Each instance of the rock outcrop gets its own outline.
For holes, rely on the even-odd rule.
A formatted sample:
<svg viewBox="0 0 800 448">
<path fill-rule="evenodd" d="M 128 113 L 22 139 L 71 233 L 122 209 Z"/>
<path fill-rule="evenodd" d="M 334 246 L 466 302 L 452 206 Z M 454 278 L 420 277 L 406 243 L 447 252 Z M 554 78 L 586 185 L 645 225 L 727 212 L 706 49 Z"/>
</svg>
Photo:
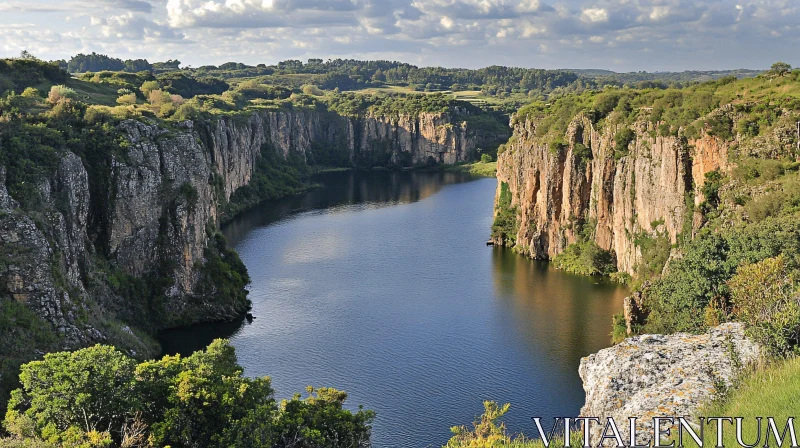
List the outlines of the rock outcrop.
<svg viewBox="0 0 800 448">
<path fill-rule="evenodd" d="M 729 143 L 708 135 L 691 141 L 679 136 L 659 136 L 652 123 L 641 119 L 631 127 L 635 136 L 623 152 L 616 148 L 615 136 L 625 128 L 621 126 L 608 126 L 599 131 L 587 116 L 580 114 L 570 124 L 565 137 L 566 145 L 561 149 L 552 149 L 545 139 L 537 136 L 538 120 L 521 118 L 514 126 L 514 134 L 505 151 L 498 158 L 498 201 L 502 185 L 506 184 L 512 196 L 512 206 L 517 208 L 518 231 L 516 237 L 516 247 L 521 252 L 536 259 L 548 259 L 562 252 L 578 239 L 579 222 L 591 224 L 597 246 L 616 254 L 618 271 L 632 273 L 641 257 L 641 250 L 636 240 L 641 237 L 664 237 L 675 243 L 680 232 L 692 232 L 693 209 L 688 203 L 700 203 L 703 199 L 700 192 L 707 172 L 728 168 Z M 576 151 L 576 145 L 586 147 L 588 151 Z"/>
<path fill-rule="evenodd" d="M 727 323 L 712 329 L 706 334 L 645 335 L 629 338 L 620 344 L 581 359 L 579 372 L 586 394 L 586 402 L 581 411 L 581 416 L 598 417 L 604 425 L 607 417 L 613 418 L 617 424 L 627 427 L 629 417 L 638 417 L 642 434 L 652 434 L 652 417 L 694 417 L 700 407 L 714 398 L 721 388 L 730 387 L 741 369 L 758 360 L 761 351 L 758 345 L 747 338 L 742 323 Z"/>
</svg>

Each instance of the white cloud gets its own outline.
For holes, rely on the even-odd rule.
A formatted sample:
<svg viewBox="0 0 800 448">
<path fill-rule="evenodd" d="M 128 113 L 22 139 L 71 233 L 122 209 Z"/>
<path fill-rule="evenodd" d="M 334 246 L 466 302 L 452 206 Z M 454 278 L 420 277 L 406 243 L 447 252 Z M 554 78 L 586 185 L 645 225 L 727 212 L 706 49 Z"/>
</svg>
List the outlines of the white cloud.
<svg viewBox="0 0 800 448">
<path fill-rule="evenodd" d="M 660 20 L 668 16 L 670 12 L 669 7 L 665 6 L 657 6 L 652 9 L 652 11 L 649 16 L 651 20 L 656 21 Z"/>
<path fill-rule="evenodd" d="M 583 9 L 581 17 L 584 22 L 595 23 L 607 22 L 609 19 L 609 15 L 607 9 L 601 8 L 592 7 L 592 8 Z"/>
<path fill-rule="evenodd" d="M 738 67 L 765 67 L 775 60 L 787 59 L 791 64 L 800 40 L 800 4 L 795 0 L 326 0 L 71 0 L 58 3 L 42 0 L 0 2 L 0 50 L 11 56 L 26 48 L 44 57 L 63 58 L 77 52 L 98 51 L 121 57 L 178 58 L 197 65 L 235 60 L 248 63 L 275 62 L 279 59 L 313 57 L 363 57 L 406 60 L 420 64 L 474 66 L 496 64 L 544 67 L 584 66 L 639 69 Z M 524 41 L 525 52 L 519 50 L 519 41 Z"/>
</svg>

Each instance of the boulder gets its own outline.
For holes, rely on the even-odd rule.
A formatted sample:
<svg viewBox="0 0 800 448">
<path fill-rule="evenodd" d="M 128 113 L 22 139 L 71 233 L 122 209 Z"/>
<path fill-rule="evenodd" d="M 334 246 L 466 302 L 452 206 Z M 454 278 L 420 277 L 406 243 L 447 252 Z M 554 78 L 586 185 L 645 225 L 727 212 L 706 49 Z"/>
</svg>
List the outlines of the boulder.
<svg viewBox="0 0 800 448">
<path fill-rule="evenodd" d="M 602 350 L 581 360 L 579 371 L 586 393 L 586 402 L 581 411 L 581 417 L 598 417 L 603 425 L 609 417 L 627 434 L 628 417 L 637 417 L 639 432 L 645 438 L 653 435 L 653 417 L 693 417 L 703 405 L 714 399 L 716 395 L 731 386 L 742 368 L 759 360 L 761 347 L 746 337 L 743 323 L 725 323 L 704 334 L 643 335 L 630 338 L 613 347 Z M 593 435 L 598 438 L 603 428 L 594 424 Z"/>
</svg>

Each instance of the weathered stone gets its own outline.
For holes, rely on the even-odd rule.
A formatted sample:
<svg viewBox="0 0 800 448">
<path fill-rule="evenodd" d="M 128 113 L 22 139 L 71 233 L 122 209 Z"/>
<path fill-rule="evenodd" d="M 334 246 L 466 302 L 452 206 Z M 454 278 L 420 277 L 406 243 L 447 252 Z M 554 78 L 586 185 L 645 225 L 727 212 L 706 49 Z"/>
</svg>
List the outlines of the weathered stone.
<svg viewBox="0 0 800 448">
<path fill-rule="evenodd" d="M 626 331 L 629 336 L 634 333 L 634 327 L 642 326 L 645 322 L 647 317 L 647 313 L 643 305 L 643 295 L 641 291 L 636 291 L 630 296 L 624 298 L 623 303 L 623 314 L 626 325 Z"/>
<path fill-rule="evenodd" d="M 759 359 L 761 348 L 745 336 L 743 323 L 726 323 L 710 330 L 707 334 L 644 335 L 630 338 L 613 347 L 602 350 L 581 360 L 579 371 L 586 394 L 586 402 L 581 411 L 581 416 L 598 417 L 603 422 L 610 417 L 619 425 L 627 425 L 628 417 L 638 417 L 641 432 L 652 434 L 652 417 L 694 417 L 699 408 L 714 398 L 721 388 L 729 387 L 743 368 Z M 601 428 L 595 428 L 597 437 Z"/>
</svg>

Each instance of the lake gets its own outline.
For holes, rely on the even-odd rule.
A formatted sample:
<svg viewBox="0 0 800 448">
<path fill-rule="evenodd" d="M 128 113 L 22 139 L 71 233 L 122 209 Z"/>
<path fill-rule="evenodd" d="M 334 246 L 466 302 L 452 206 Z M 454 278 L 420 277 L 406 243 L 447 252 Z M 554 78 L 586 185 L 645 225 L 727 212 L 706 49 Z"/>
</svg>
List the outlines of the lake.
<svg viewBox="0 0 800 448">
<path fill-rule="evenodd" d="M 265 203 L 239 217 L 222 229 L 250 271 L 254 321 L 195 326 L 166 332 L 161 336 L 165 351 L 187 353 L 205 347 L 214 337 L 229 337 L 248 376 L 272 376 L 277 398 L 288 398 L 308 385 L 333 387 L 347 391 L 349 409 L 362 405 L 377 412 L 372 434 L 375 447 L 413 447 L 440 446 L 448 441 L 451 426 L 468 424 L 482 412 L 482 400 L 512 403 L 505 420 L 511 432 L 537 435 L 531 417 L 577 416 L 585 398 L 578 372 L 580 358 L 610 345 L 611 317 L 621 311 L 626 289 L 607 281 L 568 274 L 501 248 L 488 247 L 496 180 L 448 172 L 336 172 L 323 174 L 316 179 L 324 187 L 296 197 Z"/>
</svg>

